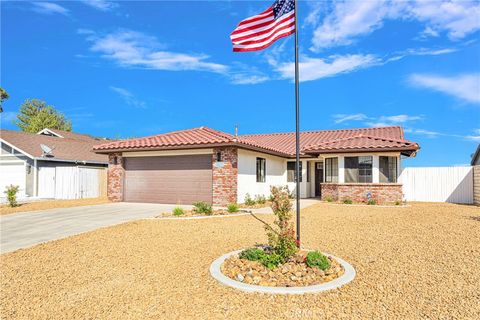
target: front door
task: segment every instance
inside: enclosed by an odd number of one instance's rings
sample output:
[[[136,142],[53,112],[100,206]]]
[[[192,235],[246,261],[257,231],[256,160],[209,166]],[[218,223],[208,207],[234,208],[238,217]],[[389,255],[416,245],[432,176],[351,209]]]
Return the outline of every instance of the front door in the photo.
[[[324,178],[323,171],[323,163],[321,162],[316,162],[315,165],[315,197],[321,197],[321,184],[323,181],[323,176]]]

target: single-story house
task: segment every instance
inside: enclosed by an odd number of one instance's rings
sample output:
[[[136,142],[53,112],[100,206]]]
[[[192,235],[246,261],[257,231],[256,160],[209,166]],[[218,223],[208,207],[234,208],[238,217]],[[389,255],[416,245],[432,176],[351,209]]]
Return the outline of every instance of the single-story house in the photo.
[[[36,134],[9,130],[0,130],[0,142],[1,146],[0,161],[0,197],[5,197],[4,190],[9,185],[19,185],[19,198],[29,197],[67,199],[77,198],[96,197],[100,195],[101,191],[102,176],[106,176],[105,169],[108,164],[108,156],[92,152],[93,146],[99,144],[102,140],[86,135],[58,130],[54,130],[46,128]]]
[[[197,201],[204,201],[217,205],[224,205],[235,202],[243,204],[246,194],[269,196],[271,185],[288,185],[291,191],[295,191],[295,133],[284,133],[241,135],[234,135],[203,127],[145,137],[106,143],[93,147],[96,153],[109,155],[108,178],[108,198],[113,201],[170,203],[177,204],[190,204]],[[397,181],[400,171],[402,157],[414,157],[419,147],[417,143],[405,140],[403,129],[397,126],[390,127],[336,130],[309,131],[301,132],[301,197],[331,197],[336,200],[350,199],[362,202],[367,196],[372,196],[380,202],[390,202],[402,199],[402,186]]]

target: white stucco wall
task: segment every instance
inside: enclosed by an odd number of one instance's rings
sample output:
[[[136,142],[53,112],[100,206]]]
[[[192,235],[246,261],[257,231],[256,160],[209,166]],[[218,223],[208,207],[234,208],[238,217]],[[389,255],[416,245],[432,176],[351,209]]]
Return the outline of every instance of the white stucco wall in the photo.
[[[290,191],[295,191],[295,182],[287,182],[287,161],[294,161],[294,159],[290,160],[257,152],[240,149],[238,149],[238,186],[237,203],[244,203],[245,196],[248,192],[253,197],[258,194],[267,197],[270,195],[270,186],[283,186],[288,185]],[[256,157],[266,158],[266,182],[256,182]],[[307,179],[306,174],[307,170],[306,165],[306,161],[303,161],[301,191],[301,197],[303,198],[308,196]]]

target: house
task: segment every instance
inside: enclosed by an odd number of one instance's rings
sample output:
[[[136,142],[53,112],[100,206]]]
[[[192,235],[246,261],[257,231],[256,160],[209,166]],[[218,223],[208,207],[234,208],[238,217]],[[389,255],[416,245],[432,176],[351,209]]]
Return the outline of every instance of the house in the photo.
[[[18,198],[26,197],[68,199],[75,198],[96,197],[100,195],[102,176],[106,175],[105,170],[108,164],[108,156],[92,152],[92,147],[102,141],[86,135],[58,130],[44,129],[36,134],[9,130],[0,130],[1,151],[0,156],[0,197],[4,196],[3,192],[8,185],[19,185],[19,191]]]
[[[203,127],[145,137],[106,143],[93,147],[96,153],[109,155],[108,178],[108,198],[113,201],[171,203],[176,204],[190,204],[197,201],[205,201],[218,206],[234,202],[242,203],[247,193],[251,195],[269,195],[271,185],[288,185],[291,191],[295,190],[295,133],[258,134],[237,136]],[[402,157],[414,157],[419,147],[417,143],[405,140],[402,127],[388,127],[339,130],[307,131],[301,133],[301,197],[329,197],[340,200],[348,198],[357,201],[363,201],[369,194],[381,202],[395,201],[402,199],[402,185],[397,183]]]

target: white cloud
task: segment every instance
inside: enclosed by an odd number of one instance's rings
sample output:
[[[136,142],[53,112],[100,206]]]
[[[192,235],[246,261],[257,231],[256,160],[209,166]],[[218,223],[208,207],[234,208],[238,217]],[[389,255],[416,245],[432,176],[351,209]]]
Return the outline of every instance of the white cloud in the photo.
[[[67,15],[69,14],[69,10],[64,7],[52,2],[34,2],[32,3],[33,7],[32,10],[39,13],[46,14],[56,14]]]
[[[87,37],[88,41],[92,42],[91,51],[101,53],[103,57],[114,61],[124,67],[138,67],[151,69],[177,71],[186,70],[205,71],[225,74],[229,68],[225,65],[206,61],[210,56],[203,54],[191,54],[168,51],[164,50],[165,46],[159,43],[155,37],[149,36],[142,33],[128,30],[124,30],[114,33],[108,34],[103,36],[91,35]]]
[[[118,4],[110,1],[100,0],[81,0],[83,3],[94,8],[98,10],[104,11],[108,11],[118,7]]]
[[[334,122],[337,124],[350,121],[363,121],[369,118],[364,114],[360,113],[356,113],[358,114],[334,114],[332,117],[334,118]]]
[[[460,99],[472,103],[480,103],[480,74],[467,74],[450,77],[446,76],[423,74],[413,74],[409,76],[409,81],[412,85],[426,88],[459,98]]]
[[[110,86],[110,89],[118,94],[125,102],[127,104],[136,108],[146,108],[146,103],[142,101],[137,99],[131,92],[126,89],[118,87],[112,86]]]
[[[264,75],[255,75],[240,73],[237,74],[234,74],[230,76],[231,80],[232,83],[241,85],[246,84],[256,84],[265,82],[271,79],[268,76]]]
[[[354,54],[352,55],[340,55],[332,56],[326,59],[306,57],[302,57],[299,63],[300,77],[300,81],[309,81],[334,76],[339,74],[348,73],[375,65],[382,62],[375,56],[370,54],[365,55],[359,54]],[[274,65],[277,72],[279,72],[282,78],[294,78],[294,63],[274,63],[273,61],[269,62]]]
[[[445,32],[452,39],[460,39],[480,29],[480,4],[476,1],[426,1],[420,0],[410,1],[394,0],[390,1],[384,0],[372,0],[368,1],[337,1],[332,10],[315,30],[312,39],[312,50],[317,51],[326,48],[350,44],[359,37],[369,34],[382,27],[385,20],[414,20],[422,23],[426,26],[420,37],[433,36],[438,36],[440,32]]]

